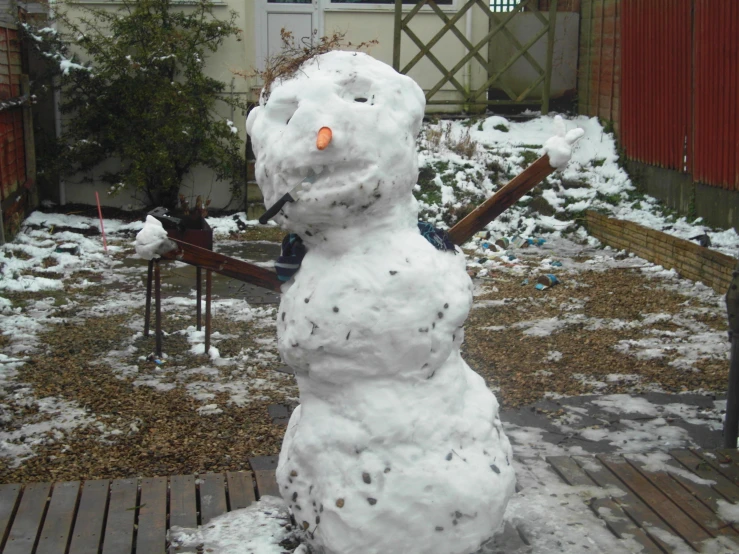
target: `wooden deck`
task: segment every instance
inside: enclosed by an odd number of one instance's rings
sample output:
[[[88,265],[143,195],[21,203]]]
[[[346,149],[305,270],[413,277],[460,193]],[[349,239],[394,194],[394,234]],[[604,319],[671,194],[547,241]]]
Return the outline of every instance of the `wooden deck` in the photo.
[[[736,549],[727,551],[739,552],[739,525],[727,523],[719,515],[721,502],[733,504],[739,503],[739,451],[733,450],[701,451],[678,450],[670,452],[671,459],[666,463],[676,471],[648,471],[641,464],[623,456],[601,455],[594,457],[552,457],[547,461],[567,484],[617,489],[621,494],[612,493],[602,498],[593,498],[588,501],[589,506],[618,538],[629,537],[643,546],[643,554],[671,553],[688,545],[697,552],[702,552],[707,546],[706,542],[719,537],[736,545]],[[676,546],[666,533],[681,538],[684,544]],[[691,478],[691,474],[705,480],[703,485]]]
[[[212,474],[78,482],[15,484],[0,485],[0,552],[8,554],[163,554],[167,552],[166,532],[171,526],[193,527],[207,523],[220,514],[250,505],[262,495],[279,495],[275,478],[276,456],[249,459],[253,470]],[[584,501],[617,537],[638,541],[645,554],[671,553],[689,547],[698,552],[703,551],[706,541],[718,537],[735,541],[739,553],[739,525],[726,523],[719,515],[721,501],[733,504],[739,503],[739,451],[697,451],[672,451],[670,463],[678,472],[652,472],[623,456],[555,457],[547,459],[552,467],[569,485],[609,488],[609,494]],[[503,532],[491,542],[485,552],[536,552],[536,546],[523,529],[507,524]],[[711,482],[712,485],[696,483],[687,472]],[[681,544],[666,540],[665,532],[682,540]]]

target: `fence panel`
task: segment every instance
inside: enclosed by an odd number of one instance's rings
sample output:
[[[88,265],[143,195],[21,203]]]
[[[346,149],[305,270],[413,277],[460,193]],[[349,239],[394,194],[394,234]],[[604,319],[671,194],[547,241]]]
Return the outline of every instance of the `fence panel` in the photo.
[[[628,157],[641,162],[686,172],[690,165],[691,119],[692,0],[623,0],[621,17],[622,55],[621,127],[622,143]]]
[[[695,69],[694,92],[695,96],[693,177],[695,181],[732,190],[739,190],[739,110],[736,103],[739,98],[739,39],[736,32],[739,27],[739,3],[735,0],[695,0]]]

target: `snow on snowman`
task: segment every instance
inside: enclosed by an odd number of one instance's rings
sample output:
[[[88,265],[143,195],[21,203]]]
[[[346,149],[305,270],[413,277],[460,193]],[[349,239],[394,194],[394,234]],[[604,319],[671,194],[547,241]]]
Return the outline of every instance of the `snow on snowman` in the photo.
[[[294,201],[285,203],[274,219],[284,228],[301,237],[307,251],[298,271],[284,286],[277,322],[278,346],[283,360],[295,370],[301,399],[289,422],[278,463],[277,480],[283,497],[312,550],[329,554],[410,553],[470,554],[499,529],[515,483],[511,446],[501,426],[498,401],[479,376],[460,357],[465,321],[472,304],[472,286],[461,251],[434,244],[419,233],[417,204],[411,192],[418,175],[416,143],[425,109],[424,93],[414,81],[364,53],[335,51],[307,60],[293,76],[273,84],[270,92],[250,114],[246,123],[256,157],[256,176],[267,206],[272,206],[289,193]],[[553,165],[566,166],[577,133],[560,134],[546,145]]]

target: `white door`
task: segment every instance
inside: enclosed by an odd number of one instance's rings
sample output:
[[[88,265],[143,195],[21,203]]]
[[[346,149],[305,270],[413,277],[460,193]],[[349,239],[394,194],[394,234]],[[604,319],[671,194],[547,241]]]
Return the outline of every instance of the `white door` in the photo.
[[[309,44],[323,32],[323,23],[318,4],[319,0],[258,0],[257,4],[260,15],[257,19],[257,65],[259,69],[264,69],[265,60],[281,51],[283,45],[281,34],[282,29],[291,32],[296,46]]]

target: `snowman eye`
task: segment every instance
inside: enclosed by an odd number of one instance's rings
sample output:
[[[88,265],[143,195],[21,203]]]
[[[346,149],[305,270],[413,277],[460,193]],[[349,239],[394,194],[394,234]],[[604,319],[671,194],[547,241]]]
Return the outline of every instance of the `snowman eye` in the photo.
[[[362,97],[358,97],[353,100],[356,102],[364,103],[367,102],[367,98]]]

